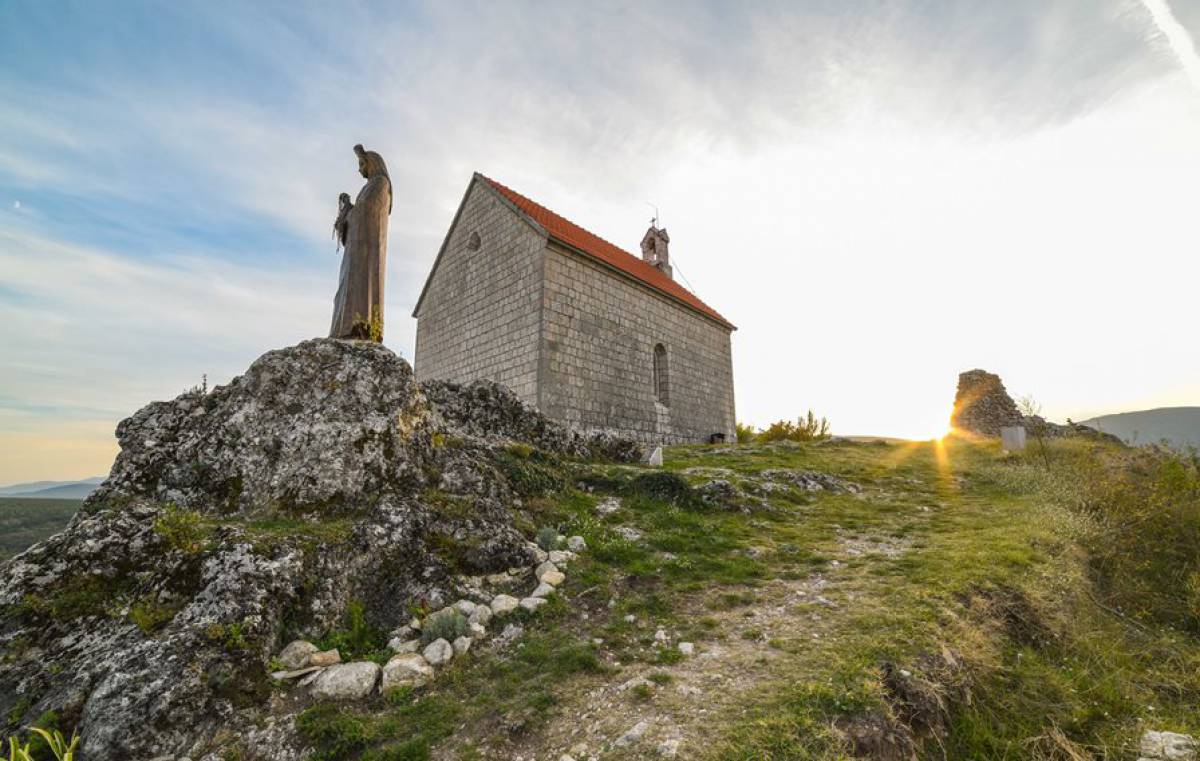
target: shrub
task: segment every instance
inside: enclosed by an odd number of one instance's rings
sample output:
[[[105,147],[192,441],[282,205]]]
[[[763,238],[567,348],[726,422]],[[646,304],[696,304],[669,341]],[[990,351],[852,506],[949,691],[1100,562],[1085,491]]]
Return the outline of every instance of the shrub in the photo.
[[[202,517],[198,511],[184,509],[174,505],[168,505],[154,521],[154,531],[172,547],[186,554],[194,554],[204,550],[210,529],[202,524]]]
[[[822,417],[818,419],[810,409],[805,416],[799,417],[795,423],[785,420],[777,421],[757,434],[757,440],[764,442],[768,442],[784,440],[795,441],[811,441],[828,439],[830,435],[830,427],[826,418]]]
[[[1085,485],[1082,509],[1093,518],[1094,527],[1086,538],[1090,564],[1110,605],[1137,619],[1155,620],[1200,633],[1200,461],[1195,452],[1179,453],[1156,447],[1111,453],[1108,457],[1075,463],[1077,481]]]
[[[541,549],[547,552],[557,549],[559,532],[557,528],[552,526],[544,526],[537,532],[536,543]]]
[[[642,496],[683,507],[699,505],[700,501],[694,489],[678,474],[664,471],[640,474],[632,480],[628,487],[628,491],[637,496]]]
[[[338,649],[344,659],[364,659],[371,660],[381,657],[380,651],[385,647],[387,634],[366,622],[365,605],[359,600],[352,600],[347,604],[343,628],[332,632],[318,643],[323,650]]]
[[[428,644],[439,639],[444,639],[451,642],[467,633],[469,624],[466,616],[456,609],[452,608],[446,608],[428,616],[422,626],[421,640],[423,644]]]
[[[753,426],[736,422],[736,439],[739,444],[752,443],[755,439],[757,434]]]

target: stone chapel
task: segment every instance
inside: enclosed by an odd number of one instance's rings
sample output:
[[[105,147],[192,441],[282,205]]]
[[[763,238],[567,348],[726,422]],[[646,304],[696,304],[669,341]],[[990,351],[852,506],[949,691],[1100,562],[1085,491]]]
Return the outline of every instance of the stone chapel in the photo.
[[[414,367],[418,380],[442,379],[463,383],[487,378],[504,384],[545,415],[583,432],[614,431],[647,443],[697,443],[736,438],[731,349],[732,324],[673,279],[667,231],[652,225],[642,240],[640,259],[503,185],[476,172],[470,182],[414,309],[417,327]]]

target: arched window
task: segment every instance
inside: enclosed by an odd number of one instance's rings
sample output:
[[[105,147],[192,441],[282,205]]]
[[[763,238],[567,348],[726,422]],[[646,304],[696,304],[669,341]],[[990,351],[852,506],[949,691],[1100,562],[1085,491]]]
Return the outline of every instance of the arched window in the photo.
[[[469,237],[467,244],[467,249],[471,251],[478,251],[481,247],[481,237],[477,231],[473,231]]]
[[[659,343],[654,346],[653,353],[653,381],[656,400],[665,406],[669,406],[669,371],[667,351],[663,344]]]

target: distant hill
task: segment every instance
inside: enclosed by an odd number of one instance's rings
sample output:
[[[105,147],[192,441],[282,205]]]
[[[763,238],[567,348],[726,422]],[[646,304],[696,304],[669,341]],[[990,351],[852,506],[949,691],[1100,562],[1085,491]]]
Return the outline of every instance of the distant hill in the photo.
[[[1200,447],[1200,407],[1171,407],[1099,416],[1081,423],[1115,435],[1129,443],[1138,444],[1158,443],[1164,440],[1175,446],[1190,445]]]
[[[85,498],[105,479],[101,476],[75,481],[41,481],[15,484],[0,488],[0,497],[19,497],[25,499],[58,499],[81,500]]]

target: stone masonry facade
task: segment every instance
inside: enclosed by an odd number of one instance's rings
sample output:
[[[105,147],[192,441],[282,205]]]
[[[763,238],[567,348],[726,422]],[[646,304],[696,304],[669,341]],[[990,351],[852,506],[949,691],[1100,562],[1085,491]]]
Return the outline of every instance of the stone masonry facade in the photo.
[[[629,434],[643,441],[677,443],[704,441],[713,433],[722,433],[733,442],[734,416],[730,331],[626,279],[610,274],[601,266],[551,243],[546,253],[540,409],[547,415],[582,430],[609,428]],[[667,405],[658,401],[654,382],[653,349],[659,343],[665,348],[668,380]]]
[[[419,380],[447,380],[462,382],[483,378],[506,384],[524,401],[537,406],[537,396],[541,287],[545,240],[495,194],[475,183],[468,194],[436,265],[438,275],[430,279],[419,310],[414,363]]]
[[[418,319],[415,368],[418,379],[463,382],[484,378],[504,383],[539,411],[582,432],[609,430],[649,443],[691,443],[708,441],[714,433],[735,440],[735,418],[731,349],[732,326],[555,237],[556,216],[535,219],[495,189],[485,177],[474,176],[413,314]]]

